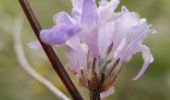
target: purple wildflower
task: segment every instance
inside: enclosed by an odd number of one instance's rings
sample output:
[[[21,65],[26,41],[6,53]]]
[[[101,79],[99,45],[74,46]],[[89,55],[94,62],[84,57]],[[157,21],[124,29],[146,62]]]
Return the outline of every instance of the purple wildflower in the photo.
[[[141,18],[137,13],[128,11],[128,10],[124,5],[119,13],[114,11],[117,7],[119,3],[119,0],[113,0],[109,1],[105,0],[101,0],[99,6],[96,5],[95,0],[72,0],[73,7],[71,15],[66,12],[61,12],[54,16],[53,20],[54,20],[55,24],[52,28],[48,29],[41,30],[40,36],[43,42],[50,45],[66,45],[67,49],[66,53],[69,61],[69,68],[77,77],[81,86],[88,87],[94,90],[103,80],[101,87],[101,92],[109,95],[111,86],[115,81],[123,63],[125,62],[134,54],[141,52],[144,60],[144,63],[140,71],[134,79],[135,80],[139,79],[145,71],[149,64],[153,62],[153,58],[148,47],[142,43],[144,38],[148,33],[153,31],[148,24],[145,18]],[[38,43],[34,42],[32,46],[35,48]]]

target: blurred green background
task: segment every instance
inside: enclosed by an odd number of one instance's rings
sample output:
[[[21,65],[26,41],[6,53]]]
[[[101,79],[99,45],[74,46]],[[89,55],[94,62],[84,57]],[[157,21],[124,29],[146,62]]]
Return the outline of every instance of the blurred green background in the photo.
[[[154,63],[151,64],[149,68],[141,79],[137,81],[133,81],[131,80],[136,74],[139,70],[143,62],[141,57],[139,54],[135,55],[131,61],[124,66],[121,72],[115,85],[115,93],[107,98],[109,100],[170,100],[170,50],[170,10],[169,8],[170,4],[170,0],[121,0],[121,5],[126,5],[130,11],[135,11],[139,13],[142,17],[146,17],[148,20],[158,32],[157,34],[151,34],[145,39],[145,43],[149,46],[153,54],[155,59]],[[24,46],[25,53],[28,60],[34,69],[49,80],[60,89],[69,96],[68,92],[67,92],[62,83],[58,77],[53,70],[46,57],[44,53],[41,49],[33,50],[29,49],[27,45],[30,42],[36,39],[33,32],[28,23],[17,1],[18,0],[0,0],[0,100],[59,100],[56,96],[52,94],[49,90],[38,82],[33,79],[21,68],[17,60],[14,50],[12,35],[13,20],[19,15],[24,17],[24,24],[22,30],[22,42]],[[67,11],[71,11],[71,4],[70,0],[29,0],[42,27],[47,28],[53,25],[52,20],[52,16],[56,13],[63,10]],[[57,53],[64,64],[67,62],[64,54],[62,49],[55,48]],[[83,88],[77,87],[84,97],[88,97],[88,90]],[[72,77],[76,86],[78,86],[75,77]]]

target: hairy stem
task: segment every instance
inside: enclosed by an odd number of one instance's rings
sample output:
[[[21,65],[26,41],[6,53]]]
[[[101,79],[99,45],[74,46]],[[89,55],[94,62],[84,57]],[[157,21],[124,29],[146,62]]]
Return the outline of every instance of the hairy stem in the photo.
[[[39,33],[42,28],[41,27],[30,6],[27,0],[19,0],[19,2],[24,11],[27,18],[33,30],[39,41],[47,56],[54,69],[62,81],[69,92],[74,100],[83,100],[80,94],[71,80],[66,71],[61,63],[59,59],[55,53],[52,47],[42,42],[40,39]]]

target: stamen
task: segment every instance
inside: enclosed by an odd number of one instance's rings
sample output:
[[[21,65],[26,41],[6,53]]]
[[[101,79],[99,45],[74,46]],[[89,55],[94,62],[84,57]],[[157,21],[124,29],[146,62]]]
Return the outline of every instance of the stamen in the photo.
[[[101,73],[101,81],[100,85],[102,85],[104,83],[105,79],[105,74],[103,73]]]
[[[112,51],[113,47],[113,41],[108,48],[107,55]]]
[[[100,82],[97,76],[96,72],[94,72],[91,79],[91,83],[93,88],[96,88],[100,83]]]
[[[92,90],[92,85],[90,80],[88,80],[88,86],[89,90]]]
[[[113,66],[108,75],[110,75],[118,64],[119,64],[120,58],[118,59],[114,62]]]
[[[92,66],[92,73],[94,73],[96,65],[96,58],[94,58]]]

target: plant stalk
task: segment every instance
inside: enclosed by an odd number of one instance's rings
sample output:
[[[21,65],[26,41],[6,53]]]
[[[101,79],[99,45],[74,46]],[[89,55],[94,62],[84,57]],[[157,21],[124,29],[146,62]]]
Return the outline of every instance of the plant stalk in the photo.
[[[28,1],[26,0],[19,0],[19,2],[22,8],[23,9],[28,20],[40,43],[47,56],[55,71],[58,75],[67,89],[70,94],[74,100],[83,100],[82,96],[80,94],[76,88],[72,81],[68,75],[68,74],[64,68],[64,67],[59,59],[55,53],[52,47],[46,44],[41,41],[40,36],[39,34],[42,28],[41,27],[37,19],[34,14]]]
[[[98,90],[91,90],[90,93],[90,100],[101,100],[100,95],[100,91]]]

